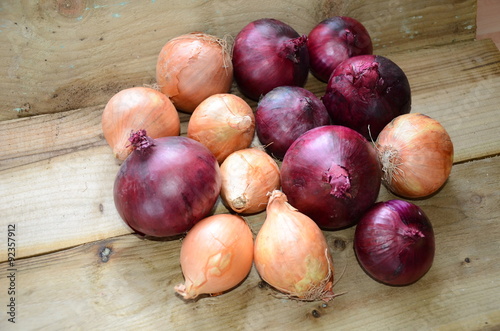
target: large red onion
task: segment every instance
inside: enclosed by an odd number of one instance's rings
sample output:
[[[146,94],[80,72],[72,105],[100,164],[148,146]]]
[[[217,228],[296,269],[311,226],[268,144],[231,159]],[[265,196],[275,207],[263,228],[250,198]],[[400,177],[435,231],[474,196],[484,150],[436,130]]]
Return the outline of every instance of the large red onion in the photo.
[[[408,285],[417,281],[429,270],[433,262],[435,251],[435,240],[432,226],[429,220],[420,207],[404,200],[392,200],[377,203],[365,214],[356,227],[354,239],[354,247],[359,263],[368,274],[376,280],[389,285]]]
[[[290,147],[286,153],[282,163],[281,174],[282,190],[286,194],[291,205],[314,220],[323,230],[335,230],[354,225],[361,217],[376,201],[381,185],[381,178],[382,174],[375,148],[361,134],[347,127],[332,125],[328,125],[309,130],[295,141]]]
[[[342,16],[336,16],[324,20],[314,27],[309,34],[307,43],[310,59],[310,70],[315,77],[324,82],[328,82],[329,77],[338,64],[350,57],[368,54],[372,54],[373,48],[371,38],[367,30],[360,22],[353,18]]]
[[[394,62],[382,56],[374,55],[360,55],[345,60],[338,65],[330,77],[325,94],[322,99],[334,124],[346,126],[358,131],[366,138],[370,140],[375,140],[380,132],[391,120],[400,115],[411,112],[411,91],[407,77],[401,68]]]
[[[175,136],[154,139],[150,139],[143,130],[132,135],[131,142],[135,149],[124,162],[121,166],[114,183],[114,197],[115,205],[121,217],[130,227],[140,233],[156,237],[166,237],[185,233],[200,220],[209,214],[217,199],[221,188],[221,177],[218,163],[213,154],[204,146],[200,143],[187,137]]]
[[[257,136],[268,152],[278,159],[282,159],[290,145],[302,134],[311,129],[316,127],[330,124],[330,119],[325,107],[319,98],[311,92],[301,87],[293,86],[282,86],[276,88],[269,92],[259,101],[255,114]]]
[[[233,56],[234,78],[240,91],[250,99],[257,100],[275,87],[288,85],[295,86],[305,86],[309,70],[309,59],[307,47],[307,36],[301,36],[290,26],[276,19],[263,18],[252,22],[246,25],[236,36],[233,47]]]

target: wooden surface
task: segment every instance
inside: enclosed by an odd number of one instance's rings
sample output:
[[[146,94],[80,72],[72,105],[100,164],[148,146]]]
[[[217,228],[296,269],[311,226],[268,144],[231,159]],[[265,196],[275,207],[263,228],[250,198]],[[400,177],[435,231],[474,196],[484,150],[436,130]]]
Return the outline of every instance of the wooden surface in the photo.
[[[392,1],[388,10],[386,1],[373,1],[363,6],[351,1],[292,1],[280,5],[263,1],[153,1],[110,3],[94,1],[8,1],[0,3],[0,39],[4,45],[0,50],[0,70],[5,73],[1,86],[0,131],[4,140],[0,152],[0,307],[0,330],[25,330],[162,329],[183,330],[202,329],[261,330],[328,329],[351,330],[495,330],[500,328],[500,259],[499,251],[500,223],[500,53],[491,40],[475,40],[475,1]],[[119,217],[112,201],[112,185],[119,166],[102,136],[99,119],[105,102],[121,87],[153,82],[155,54],[168,37],[191,30],[202,30],[219,35],[234,34],[248,21],[265,15],[293,23],[304,34],[317,22],[333,13],[354,16],[365,22],[375,42],[375,52],[390,57],[407,72],[413,95],[413,112],[423,112],[439,120],[449,132],[455,147],[455,164],[445,188],[430,198],[415,201],[431,219],[436,235],[436,258],[430,271],[417,284],[399,288],[382,285],[369,278],[357,264],[352,247],[354,228],[325,233],[333,253],[338,281],[335,287],[337,293],[347,292],[327,304],[297,302],[274,297],[275,292],[262,284],[254,268],[241,286],[220,296],[185,302],[174,294],[173,286],[183,280],[178,260],[180,240],[147,240],[134,235]],[[10,267],[7,261],[7,225],[16,225],[16,326],[8,322],[7,310]],[[326,85],[310,78],[306,87],[321,97]],[[246,218],[256,233],[266,216],[262,213]],[[383,188],[379,200],[396,198]],[[188,115],[182,114],[182,134],[186,133]],[[215,212],[228,212],[219,202]],[[30,104],[28,111],[19,110],[25,102]]]

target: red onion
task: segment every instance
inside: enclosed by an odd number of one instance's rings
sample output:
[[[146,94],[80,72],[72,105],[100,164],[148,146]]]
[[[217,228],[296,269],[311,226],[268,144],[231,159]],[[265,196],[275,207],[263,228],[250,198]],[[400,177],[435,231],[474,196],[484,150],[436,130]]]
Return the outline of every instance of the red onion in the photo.
[[[348,59],[339,64],[330,77],[325,94],[322,99],[334,124],[350,127],[364,135],[368,140],[375,140],[380,132],[391,120],[400,115],[410,112],[411,104],[411,92],[408,80],[402,69],[396,64],[387,58],[376,55],[360,55]]]
[[[328,82],[329,77],[338,64],[350,57],[361,55],[372,54],[373,48],[371,38],[367,30],[360,22],[353,18],[342,16],[336,16],[324,20],[314,27],[309,34],[307,45],[309,51],[310,61],[310,70],[315,77],[324,82]]]
[[[290,147],[286,153],[282,163],[281,174],[282,190],[286,194],[291,205],[314,220],[323,230],[335,230],[354,225],[362,216],[376,201],[381,185],[381,178],[382,174],[375,148],[361,134],[347,127],[331,125],[327,125],[309,130],[297,139]]]
[[[257,100],[275,87],[288,85],[295,86],[304,86],[309,72],[309,59],[307,47],[307,35],[300,36],[293,28],[279,20],[264,18],[252,22],[245,26],[236,36],[233,47],[233,56],[234,78],[240,91],[250,99]]]
[[[135,149],[124,162],[121,166],[114,183],[114,197],[115,205],[121,217],[131,228],[143,234],[158,237],[166,237],[184,233],[200,220],[209,214],[217,199],[221,188],[221,179],[219,167],[214,155],[204,146],[200,143],[187,137],[176,136],[159,138],[154,140],[146,136],[146,132],[142,130],[131,135],[131,142]]]
[[[354,247],[359,263],[368,274],[377,281],[390,285],[408,285],[417,281],[431,268],[435,251],[435,243],[433,229],[429,220],[420,207],[404,200],[392,200],[377,203],[365,214],[356,227],[354,239]]]
[[[311,92],[301,87],[291,86],[282,86],[274,89],[266,94],[259,102],[255,114],[257,136],[268,152],[278,159],[282,159],[290,145],[302,134],[311,129],[316,127],[330,124],[330,119],[325,107],[319,98]]]

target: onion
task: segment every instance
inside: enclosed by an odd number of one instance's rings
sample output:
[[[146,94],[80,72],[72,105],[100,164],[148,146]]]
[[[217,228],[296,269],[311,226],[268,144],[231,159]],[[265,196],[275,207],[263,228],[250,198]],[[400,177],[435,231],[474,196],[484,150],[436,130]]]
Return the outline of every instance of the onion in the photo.
[[[180,134],[180,121],[179,116],[175,108],[169,99],[164,95],[158,91],[151,88],[143,87],[132,87],[121,91],[112,96],[104,108],[102,116],[102,128],[104,136],[107,142],[113,150],[114,156],[120,160],[125,160],[132,151],[132,147],[128,141],[131,131],[136,131],[140,129],[146,129],[152,138],[156,138],[168,136],[175,136]]]
[[[224,203],[235,212],[248,214],[255,213],[265,210],[268,202],[268,193],[280,188],[280,173],[278,164],[264,151],[254,148],[247,148],[235,152],[229,155],[221,165],[221,176],[222,180],[221,197]]]
[[[383,182],[389,190],[400,196],[408,198],[420,198],[428,196],[438,191],[444,184],[450,175],[453,163],[454,151],[453,144],[450,137],[444,128],[438,121],[420,113],[415,113],[398,116],[382,130],[377,140],[376,145],[383,172]]]
[[[221,186],[220,170],[216,159],[205,146],[189,138],[179,136],[158,138],[154,140],[148,137],[143,129],[131,135],[131,143],[135,149],[122,164],[115,180],[114,187],[114,199],[115,205],[122,219],[133,229],[143,234],[156,237],[166,237],[184,233],[210,212],[219,195]]]
[[[206,98],[217,93],[227,93],[231,88],[233,73],[230,51],[226,41],[215,36],[203,33],[191,33],[179,36],[170,40],[164,45],[159,54],[156,67],[156,79],[162,93],[166,94],[179,110],[190,113]]]
[[[301,136],[290,146],[282,162],[281,173],[282,190],[288,197],[290,203],[301,212],[312,218],[323,230],[335,230],[354,225],[369,208],[375,203],[380,189],[382,174],[375,147],[357,132],[344,126],[329,125],[312,129]]]
[[[340,62],[354,56],[372,54],[373,48],[371,38],[367,30],[360,22],[353,18],[342,16],[336,16],[324,20],[314,27],[309,34],[307,43],[310,59],[310,68],[311,72],[315,77],[324,82],[328,82],[330,75]]]
[[[417,281],[429,270],[432,264],[435,252],[435,245],[433,229],[429,219],[419,207],[409,202],[401,200],[391,200],[386,202],[379,202],[365,214],[356,227],[354,239],[354,249],[360,264],[369,275],[376,280],[389,285],[408,285]]]
[[[195,110],[192,114],[188,123],[187,136],[204,144],[216,157],[219,163],[222,163],[225,158],[234,151],[249,147],[254,137],[255,131],[255,118],[252,108],[241,98],[233,94],[217,94],[209,97],[202,102]]]
[[[254,264],[261,278],[276,289],[293,298],[306,301],[324,300],[328,301],[334,297],[332,290],[334,273],[333,262],[325,237],[315,222],[305,215],[298,211],[287,202],[287,197],[283,192],[276,190],[271,193],[266,212],[267,216],[256,237],[254,251]]]
[[[241,92],[250,99],[257,100],[275,87],[288,85],[293,86],[302,86],[306,83],[309,70],[309,59],[307,47],[307,35],[300,36],[292,27],[287,24],[275,19],[264,18],[249,23],[238,33],[235,39],[233,49],[233,56],[234,78]]]
[[[185,299],[193,299],[202,294],[211,294],[215,295],[229,290],[241,283],[250,272],[253,260],[253,235],[248,225],[241,216],[226,214],[217,214],[206,218],[197,223],[187,234],[182,243],[180,254],[180,262],[186,283],[175,286],[175,291]]]
[[[282,159],[290,146],[299,136],[312,128],[330,124],[330,119],[325,107],[319,98],[311,92],[301,87],[291,86],[282,86],[274,89],[267,93],[259,102],[255,114],[257,136],[268,152],[278,159]]]
[[[376,55],[359,55],[345,60],[338,65],[330,77],[325,94],[322,99],[334,124],[347,126],[361,133],[369,140],[376,140],[379,133],[392,119],[402,114],[409,113],[411,108],[411,92],[408,80],[402,69],[396,64],[387,58]]]

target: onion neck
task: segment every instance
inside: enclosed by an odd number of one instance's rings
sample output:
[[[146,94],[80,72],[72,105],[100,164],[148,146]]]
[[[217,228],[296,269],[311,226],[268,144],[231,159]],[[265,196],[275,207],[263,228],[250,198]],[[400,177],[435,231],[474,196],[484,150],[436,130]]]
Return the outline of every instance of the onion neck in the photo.
[[[307,35],[302,35],[302,36],[295,38],[287,40],[282,44],[281,49],[279,53],[282,57],[287,59],[295,63],[299,63],[301,58],[300,54],[302,47],[306,47],[307,39]]]
[[[233,128],[239,131],[246,131],[250,129],[253,124],[252,118],[250,116],[246,115],[244,116],[233,116],[229,117],[228,121],[228,125],[232,128]]]
[[[352,197],[349,191],[351,187],[349,174],[345,168],[338,165],[334,163],[323,175],[323,181],[324,181],[330,184],[331,188],[330,194],[337,198],[350,198]]]
[[[149,149],[150,147],[155,145],[154,140],[148,136],[147,135],[146,130],[142,129],[137,131],[132,131],[129,138],[130,145],[135,150],[141,151],[145,151]]]

